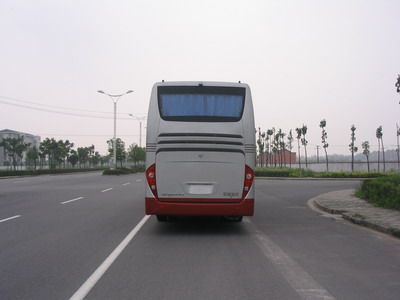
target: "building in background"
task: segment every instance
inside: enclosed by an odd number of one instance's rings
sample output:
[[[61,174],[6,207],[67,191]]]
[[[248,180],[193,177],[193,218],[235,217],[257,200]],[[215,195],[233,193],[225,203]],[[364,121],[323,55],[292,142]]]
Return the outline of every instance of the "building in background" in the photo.
[[[40,136],[37,136],[32,134],[21,132],[16,131],[8,129],[2,129],[4,130],[0,130],[0,142],[5,138],[17,138],[21,136],[25,137],[24,138],[24,143],[28,143],[31,145],[28,147],[36,147],[38,150],[40,143],[41,139]],[[9,165],[13,164],[11,159],[7,154],[7,153],[4,148],[0,146],[0,166]],[[26,154],[24,152],[24,159]]]
[[[296,161],[297,154],[286,149],[284,151],[280,150],[276,152],[268,153],[263,153],[262,157],[258,156],[259,164],[260,165],[267,166],[283,165],[287,166],[296,164],[297,159]],[[260,159],[262,159],[262,163],[261,161]]]

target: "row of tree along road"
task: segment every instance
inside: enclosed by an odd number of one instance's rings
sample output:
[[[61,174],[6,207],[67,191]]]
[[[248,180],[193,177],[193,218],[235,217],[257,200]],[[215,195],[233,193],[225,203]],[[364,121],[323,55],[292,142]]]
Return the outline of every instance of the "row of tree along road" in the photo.
[[[263,167],[279,167],[288,166],[291,168],[295,162],[300,170],[302,167],[309,168],[309,158],[307,154],[307,148],[308,144],[307,135],[307,126],[303,124],[301,127],[295,128],[295,136],[291,128],[287,134],[280,129],[271,128],[264,131],[260,128],[258,130],[258,137],[257,141],[258,149],[258,166]],[[377,154],[374,153],[374,159],[377,160],[372,163],[377,166],[377,172],[387,172],[386,165],[385,148],[383,138],[383,129],[380,125],[376,130],[376,136],[378,143]],[[327,121],[324,119],[320,121],[319,127],[321,128],[321,145],[324,150],[325,158],[325,165],[326,173],[330,171],[330,157],[328,154],[328,134],[326,129]],[[350,166],[353,173],[355,162],[355,154],[360,150],[356,145],[356,128],[353,124],[350,128],[350,138],[349,149],[351,157]],[[391,167],[391,171],[395,169],[400,170],[400,148],[399,144],[400,130],[398,124],[396,130],[397,142],[397,146],[395,150],[396,154],[396,158],[391,160],[392,167],[396,163],[396,168]],[[370,172],[370,141],[364,141],[361,143],[362,153],[365,158],[367,166],[367,171]],[[295,146],[295,138],[297,141],[297,155],[293,156],[291,151]],[[319,163],[319,154],[317,154],[317,163]],[[304,157],[302,154],[301,148],[303,148]],[[317,151],[319,151],[320,146],[317,146]],[[339,163],[335,160],[335,164]]]
[[[88,168],[109,167],[113,154],[113,139],[107,141],[109,154],[105,155],[101,155],[95,149],[94,145],[74,149],[74,143],[68,140],[56,140],[53,138],[47,138],[42,141],[38,148],[24,142],[23,135],[16,138],[4,138],[0,143],[9,159],[5,164],[10,169],[16,170],[18,169],[28,169],[32,170],[41,169],[82,168]],[[125,142],[118,137],[116,144],[117,162],[121,168],[128,163],[135,165],[143,164],[145,160],[145,150],[134,143],[126,149]]]

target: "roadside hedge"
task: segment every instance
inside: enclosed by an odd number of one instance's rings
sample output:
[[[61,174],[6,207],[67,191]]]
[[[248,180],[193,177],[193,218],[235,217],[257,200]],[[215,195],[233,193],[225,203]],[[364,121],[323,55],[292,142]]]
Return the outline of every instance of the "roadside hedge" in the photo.
[[[109,169],[105,169],[103,172],[103,175],[121,175],[132,174],[146,171],[144,166],[136,166],[138,167],[126,168]]]
[[[24,176],[34,176],[38,175],[55,174],[62,174],[69,173],[84,172],[97,171],[104,170],[104,168],[77,168],[75,169],[48,169],[26,170],[0,170],[0,177]]]
[[[359,189],[356,194],[359,197],[365,199],[369,202],[377,206],[385,208],[389,208],[393,209],[400,210],[400,175],[398,174],[372,179],[369,179],[364,181]]]

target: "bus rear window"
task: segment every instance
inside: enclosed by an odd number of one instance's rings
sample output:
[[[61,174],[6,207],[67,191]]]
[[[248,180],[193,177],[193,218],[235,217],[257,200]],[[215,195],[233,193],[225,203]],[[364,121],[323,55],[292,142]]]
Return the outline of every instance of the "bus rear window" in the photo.
[[[160,114],[163,119],[169,121],[217,122],[235,122],[240,120],[243,113],[245,93],[245,88],[231,87],[215,87],[193,86],[167,86],[158,88],[158,101]]]

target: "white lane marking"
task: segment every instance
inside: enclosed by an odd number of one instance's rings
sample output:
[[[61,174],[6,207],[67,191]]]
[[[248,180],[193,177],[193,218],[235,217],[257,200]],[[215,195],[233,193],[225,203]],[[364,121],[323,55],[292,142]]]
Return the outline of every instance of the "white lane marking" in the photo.
[[[112,190],[114,188],[109,188],[101,191],[102,193]]]
[[[80,300],[84,298],[91,290],[104,274],[113,263],[118,257],[138,232],[145,223],[150,217],[150,215],[145,215],[141,220],[131,231],[124,239],[112,252],[94,272],[80,287],[71,297],[70,300]]]
[[[74,202],[85,198],[83,197],[78,197],[76,198],[62,202],[60,203],[62,204],[66,204],[72,202]]]
[[[267,258],[283,276],[289,284],[297,293],[302,299],[315,299],[334,300],[335,298],[309,274],[297,263],[290,257],[276,244],[263,233],[255,228],[255,234],[256,242],[261,249],[263,253]]]
[[[123,186],[130,185],[132,183],[128,182],[123,184],[121,185]]]
[[[16,183],[21,183],[30,182],[27,180],[20,180],[12,182],[15,184]]]
[[[14,219],[21,217],[21,215],[16,215],[8,218],[2,219],[1,218],[0,223],[8,221]]]

